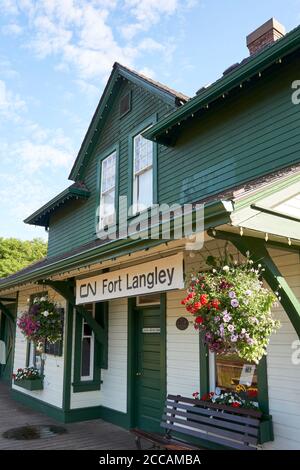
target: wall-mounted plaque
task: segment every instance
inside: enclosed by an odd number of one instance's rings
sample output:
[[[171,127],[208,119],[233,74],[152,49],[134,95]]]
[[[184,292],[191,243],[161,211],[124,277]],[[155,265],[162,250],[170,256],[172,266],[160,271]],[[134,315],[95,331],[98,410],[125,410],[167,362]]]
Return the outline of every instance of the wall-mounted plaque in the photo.
[[[182,331],[187,329],[189,325],[189,322],[187,318],[183,317],[179,317],[176,322],[176,325],[177,329],[182,330]]]

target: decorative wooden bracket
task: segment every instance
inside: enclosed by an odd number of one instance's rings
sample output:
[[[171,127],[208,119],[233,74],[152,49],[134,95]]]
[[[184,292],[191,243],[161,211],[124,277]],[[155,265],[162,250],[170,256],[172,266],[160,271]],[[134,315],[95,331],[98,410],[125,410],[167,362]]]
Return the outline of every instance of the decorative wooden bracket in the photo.
[[[102,345],[105,341],[105,337],[104,330],[100,324],[90,315],[82,305],[76,305],[75,294],[74,295],[75,284],[73,279],[70,279],[66,281],[56,281],[48,280],[38,281],[38,284],[43,285],[47,285],[57,292],[60,295],[66,299],[76,311],[80,315],[84,318],[84,319],[89,325],[93,331],[96,339]]]
[[[269,253],[266,247],[266,243],[264,239],[257,238],[246,236],[242,236],[229,232],[210,230],[208,232],[210,237],[230,241],[245,257],[249,251],[252,260],[253,260],[256,265],[260,263],[264,266],[265,270],[262,274],[264,278],[272,290],[279,293],[280,302],[289,318],[299,338],[300,338],[300,303],[285,279],[277,267]]]
[[[11,312],[7,306],[2,303],[3,299],[1,299],[0,302],[0,309],[12,323],[15,323],[15,318],[13,314]]]

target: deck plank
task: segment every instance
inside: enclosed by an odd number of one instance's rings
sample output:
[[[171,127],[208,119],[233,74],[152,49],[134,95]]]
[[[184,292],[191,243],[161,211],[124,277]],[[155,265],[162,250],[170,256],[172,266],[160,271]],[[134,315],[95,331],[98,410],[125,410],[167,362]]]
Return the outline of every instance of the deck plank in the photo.
[[[66,424],[58,422],[41,413],[32,410],[18,403],[11,398],[9,388],[0,381],[0,450],[35,450],[39,449],[44,450],[58,449],[65,450],[120,450],[135,449],[135,445],[134,438],[128,431],[100,419]],[[19,441],[5,438],[1,435],[9,429],[21,426],[30,425],[62,425],[69,433],[58,436],[34,440]]]

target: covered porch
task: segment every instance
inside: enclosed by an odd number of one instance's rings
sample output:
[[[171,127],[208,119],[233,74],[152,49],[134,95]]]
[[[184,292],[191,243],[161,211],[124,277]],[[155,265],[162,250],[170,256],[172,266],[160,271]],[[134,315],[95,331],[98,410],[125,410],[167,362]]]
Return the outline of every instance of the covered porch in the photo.
[[[134,437],[128,431],[124,429],[99,419],[81,422],[65,424],[60,423],[50,418],[44,414],[37,412],[13,400],[10,395],[10,388],[0,381],[0,450],[90,450],[131,450],[135,449]],[[39,439],[23,440],[8,439],[3,437],[3,433],[13,428],[24,426],[37,426],[40,425],[52,425],[61,426],[66,429],[66,433],[52,437],[44,437]]]

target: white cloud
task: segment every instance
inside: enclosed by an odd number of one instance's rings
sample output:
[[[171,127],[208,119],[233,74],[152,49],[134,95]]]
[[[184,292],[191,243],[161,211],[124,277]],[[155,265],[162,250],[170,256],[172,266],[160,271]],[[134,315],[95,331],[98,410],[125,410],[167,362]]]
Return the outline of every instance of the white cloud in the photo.
[[[19,11],[28,20],[27,35],[27,46],[40,58],[44,58],[50,55],[56,56],[58,63],[55,68],[62,71],[75,70],[79,80],[106,80],[111,69],[112,64],[117,61],[134,68],[142,53],[162,50],[166,48],[149,36],[134,44],[130,42],[137,33],[147,31],[154,25],[173,15],[177,14],[183,9],[188,8],[198,0],[165,0],[161,2],[157,0],[41,0],[37,2],[32,0],[20,0],[10,1],[6,0],[6,11]],[[117,35],[121,32],[126,39],[125,41],[119,40]],[[118,16],[111,17],[112,12],[118,12]],[[114,22],[117,17],[117,27]]]
[[[26,105],[24,101],[20,97],[18,94],[14,94],[12,91],[8,90],[6,83],[2,80],[0,80],[0,115],[7,119],[11,119],[16,121],[20,119],[20,113],[26,109]]]
[[[48,168],[66,168],[71,164],[74,158],[74,155],[68,152],[64,147],[58,143],[55,145],[47,144],[49,143],[37,144],[28,140],[24,140],[17,143],[17,146],[14,146],[13,151],[15,156],[22,164],[23,168],[26,173],[32,173],[41,169],[45,170]]]
[[[5,35],[14,36],[18,36],[22,34],[23,30],[23,29],[19,24],[15,23],[10,23],[8,24],[3,26],[2,29],[2,33]]]

